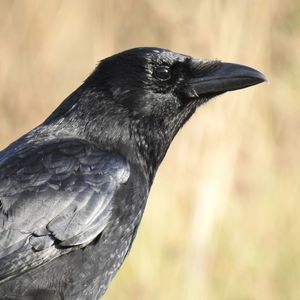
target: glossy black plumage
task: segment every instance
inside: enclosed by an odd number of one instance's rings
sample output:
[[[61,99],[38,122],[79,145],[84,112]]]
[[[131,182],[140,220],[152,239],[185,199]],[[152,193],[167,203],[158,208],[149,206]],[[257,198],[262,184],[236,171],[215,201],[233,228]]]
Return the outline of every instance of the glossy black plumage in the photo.
[[[0,299],[99,299],[104,293],[110,281],[122,263],[130,248],[142,216],[150,188],[156,171],[176,133],[191,116],[198,106],[215,96],[230,90],[242,88],[262,82],[266,79],[260,72],[244,66],[222,63],[218,61],[203,61],[159,48],[135,48],[105,59],[78,89],[67,98],[46,121],[11,145],[0,153]]]

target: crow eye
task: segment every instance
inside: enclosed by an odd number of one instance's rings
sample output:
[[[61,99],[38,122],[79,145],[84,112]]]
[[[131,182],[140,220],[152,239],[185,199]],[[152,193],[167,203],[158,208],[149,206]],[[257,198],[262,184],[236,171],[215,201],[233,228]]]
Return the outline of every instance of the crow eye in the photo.
[[[171,71],[169,66],[165,65],[161,66],[160,66],[155,69],[154,74],[158,79],[165,81],[171,78]]]

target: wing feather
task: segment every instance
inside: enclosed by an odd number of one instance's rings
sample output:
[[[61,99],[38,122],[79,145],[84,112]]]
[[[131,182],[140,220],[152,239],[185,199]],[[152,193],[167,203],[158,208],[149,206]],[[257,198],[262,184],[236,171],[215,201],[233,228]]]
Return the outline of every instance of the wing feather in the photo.
[[[110,220],[113,198],[120,185],[126,182],[130,174],[129,165],[120,156],[102,151],[85,141],[73,140],[57,140],[32,147],[28,145],[23,148],[13,151],[11,149],[1,152],[0,163],[0,280],[22,271],[36,266],[64,253],[85,245],[94,240],[104,229]]]

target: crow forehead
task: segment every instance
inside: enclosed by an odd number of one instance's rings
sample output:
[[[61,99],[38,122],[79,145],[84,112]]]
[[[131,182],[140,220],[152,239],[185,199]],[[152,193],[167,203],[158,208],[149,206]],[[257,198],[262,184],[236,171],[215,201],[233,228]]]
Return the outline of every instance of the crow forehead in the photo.
[[[168,49],[149,47],[141,47],[137,48],[134,48],[123,52],[118,55],[122,56],[124,58],[132,58],[132,62],[134,61],[139,62],[143,62],[143,61],[149,64],[160,64],[164,63],[167,64],[171,64],[176,61],[179,62],[183,62],[186,60],[192,59],[190,58],[192,57],[167,50]]]
[[[175,62],[183,62],[187,60],[191,59],[191,57],[181,54],[177,53],[164,49],[154,49],[145,54],[145,56],[148,62],[152,64],[163,64],[163,63],[167,64],[171,64]]]

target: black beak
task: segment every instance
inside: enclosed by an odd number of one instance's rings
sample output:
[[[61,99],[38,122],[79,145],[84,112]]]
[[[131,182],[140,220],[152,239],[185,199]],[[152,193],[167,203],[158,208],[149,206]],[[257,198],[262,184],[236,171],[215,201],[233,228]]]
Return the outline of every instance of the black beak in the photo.
[[[224,63],[217,61],[213,61],[201,62],[193,60],[191,63],[191,73],[192,77],[185,89],[186,96],[190,98],[208,98],[230,91],[241,89],[267,81],[267,78],[260,72],[252,68],[243,65],[228,63]]]

